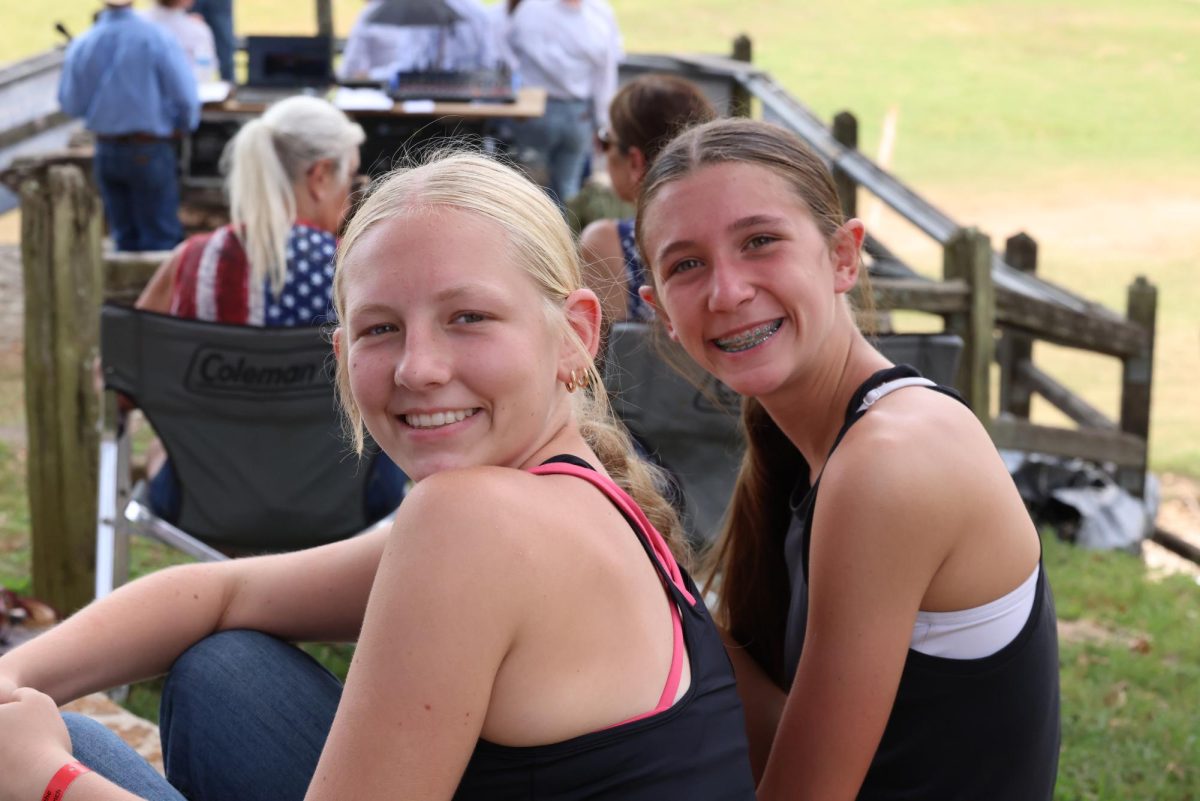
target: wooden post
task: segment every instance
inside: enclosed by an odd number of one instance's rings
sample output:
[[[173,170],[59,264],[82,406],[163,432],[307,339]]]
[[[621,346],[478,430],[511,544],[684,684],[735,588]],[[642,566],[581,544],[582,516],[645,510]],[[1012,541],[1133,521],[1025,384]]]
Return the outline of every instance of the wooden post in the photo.
[[[21,185],[22,233],[21,238],[25,299],[25,384],[28,439],[28,487],[32,540],[33,590],[63,613],[70,613],[86,604],[92,598],[97,494],[98,399],[93,380],[93,364],[97,355],[102,274],[101,257],[102,215],[99,198],[78,166],[57,164],[32,175]]]
[[[994,354],[995,294],[991,276],[991,247],[988,237],[974,228],[958,230],[946,243],[944,255],[944,276],[946,280],[963,280],[970,290],[968,311],[947,315],[947,330],[958,334],[965,342],[956,385],[978,418],[988,427],[990,420],[990,369]]]
[[[332,40],[334,36],[333,13],[332,0],[316,0],[316,6],[317,28],[318,35],[327,36]]]
[[[1147,335],[1146,343],[1141,352],[1124,360],[1121,395],[1120,429],[1141,438],[1147,442],[1147,459],[1140,465],[1119,468],[1117,475],[1118,484],[1137,497],[1143,497],[1148,457],[1148,441],[1150,425],[1151,393],[1157,302],[1157,289],[1140,275],[1129,288],[1127,298],[1127,318],[1144,329]]]
[[[733,116],[751,117],[751,97],[750,92],[739,84],[735,84],[731,92],[729,113]],[[732,59],[748,63],[752,63],[752,42],[748,35],[742,34],[735,39],[733,44]]]
[[[858,186],[854,179],[839,166],[835,164],[832,170],[832,174],[842,208],[844,217],[848,219],[857,217],[857,192]],[[848,111],[842,111],[833,118],[832,133],[835,140],[850,150],[858,150],[859,132],[857,118]]]
[[[1033,339],[1027,335],[1007,330],[1000,339],[998,353],[1000,369],[999,411],[1029,420],[1033,389],[1023,377],[1022,364],[1032,361]],[[1028,274],[1036,274],[1038,250],[1037,242],[1022,231],[1006,240],[1005,261],[1014,268]]]

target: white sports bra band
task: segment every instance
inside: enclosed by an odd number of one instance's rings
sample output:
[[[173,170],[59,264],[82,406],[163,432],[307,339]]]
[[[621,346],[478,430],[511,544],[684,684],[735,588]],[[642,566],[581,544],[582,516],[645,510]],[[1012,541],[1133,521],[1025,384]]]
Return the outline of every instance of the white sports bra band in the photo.
[[[949,659],[977,659],[992,655],[1011,643],[1024,627],[1032,611],[1040,568],[1040,563],[1022,584],[999,599],[970,609],[947,612],[918,612],[910,641],[910,648],[922,654]],[[911,386],[935,387],[936,383],[923,377],[903,377],[883,383],[866,393],[856,412],[862,413],[891,392]]]
[[[969,609],[949,612],[918,612],[910,643],[911,649],[927,655],[951,659],[977,659],[992,655],[1011,643],[1023,629],[1033,609],[1040,570],[1040,563],[1025,581],[1015,589],[1000,598],[983,605]]]
[[[896,390],[911,386],[935,387],[936,383],[923,377],[904,377],[883,383],[866,393],[861,404],[856,412],[864,412],[877,401]]]

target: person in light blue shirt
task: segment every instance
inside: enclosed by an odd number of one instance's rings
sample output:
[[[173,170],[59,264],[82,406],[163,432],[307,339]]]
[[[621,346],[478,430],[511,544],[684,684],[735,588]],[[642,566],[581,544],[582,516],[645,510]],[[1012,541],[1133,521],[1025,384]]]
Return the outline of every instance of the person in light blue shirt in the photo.
[[[339,76],[345,80],[388,80],[399,71],[460,71],[491,70],[503,65],[510,67],[498,45],[491,13],[479,0],[445,0],[446,5],[459,19],[449,26],[383,24],[371,22],[371,16],[384,4],[384,0],[371,0],[364,7],[348,36],[339,69]]]
[[[179,182],[175,140],[198,125],[200,108],[195,79],[183,48],[172,37],[131,10],[132,0],[108,0],[94,27],[73,41],[66,52],[58,98],[63,112],[84,119],[85,127],[96,135],[94,169],[109,225],[118,251],[171,250],[182,238],[183,231],[178,218]]]

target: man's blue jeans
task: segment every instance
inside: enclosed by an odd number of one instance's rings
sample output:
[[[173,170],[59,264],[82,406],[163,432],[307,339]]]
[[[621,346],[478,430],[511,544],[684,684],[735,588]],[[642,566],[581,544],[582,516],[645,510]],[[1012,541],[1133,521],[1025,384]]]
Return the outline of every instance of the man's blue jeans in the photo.
[[[590,115],[591,103],[585,100],[560,100],[549,98],[543,117],[516,121],[513,126],[512,143],[518,150],[518,159],[522,159],[529,150],[536,151],[549,173],[549,190],[561,208],[579,191],[585,162],[591,155],[593,128]]]
[[[200,14],[213,33],[215,48],[221,80],[234,82],[234,26],[232,0],[196,0],[192,8],[192,13]]]
[[[255,799],[259,801],[302,801],[312,777],[341,696],[342,686],[332,674],[300,649],[259,632],[236,630],[212,635],[185,652],[172,667],[163,691],[160,721],[166,779],[161,778],[144,760],[105,727],[85,717],[64,712],[76,758],[111,781],[149,801],[222,801],[226,799]]]
[[[118,141],[99,139],[96,144],[94,160],[95,175],[112,235],[118,251],[147,251],[170,250],[182,240],[183,230],[178,215],[180,197],[177,161],[174,143],[168,140]]]

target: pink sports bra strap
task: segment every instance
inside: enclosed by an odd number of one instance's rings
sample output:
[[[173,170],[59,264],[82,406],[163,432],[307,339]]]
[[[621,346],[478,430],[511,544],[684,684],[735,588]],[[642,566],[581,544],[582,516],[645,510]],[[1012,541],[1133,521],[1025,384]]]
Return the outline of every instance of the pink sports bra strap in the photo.
[[[602,491],[627,517],[636,522],[647,540],[665,575],[664,584],[667,579],[691,606],[697,602],[684,584],[679,566],[661,534],[653,526],[640,508],[627,493],[606,476],[594,470],[563,462],[552,462],[533,468],[528,472],[538,475],[563,474],[573,476],[587,481]],[[607,727],[612,728],[650,717],[670,708],[674,703],[681,680],[685,645],[680,610],[668,591],[668,600],[672,619],[673,637],[672,660],[666,683],[658,703],[654,709]]]
[[[661,534],[654,528],[643,511],[627,493],[608,477],[596,471],[563,462],[551,462],[528,470],[535,475],[558,474],[571,475],[585,480],[597,487],[620,509],[638,524],[663,568],[676,588],[687,600],[690,605],[694,605],[696,601],[684,584],[679,566]]]

